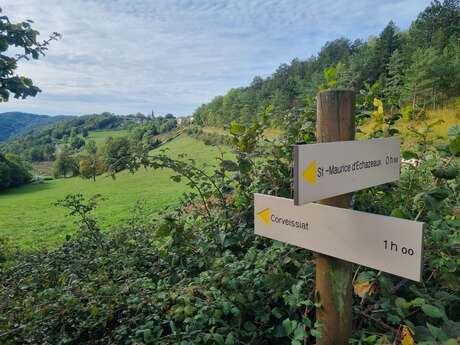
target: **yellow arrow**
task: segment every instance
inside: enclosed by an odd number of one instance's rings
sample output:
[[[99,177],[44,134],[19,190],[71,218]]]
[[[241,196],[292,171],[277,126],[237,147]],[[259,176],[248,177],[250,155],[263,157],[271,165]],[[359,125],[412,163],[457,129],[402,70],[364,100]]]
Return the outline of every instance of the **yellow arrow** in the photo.
[[[268,225],[269,224],[270,216],[270,212],[269,208],[267,208],[257,213],[257,215],[261,220],[264,224]]]
[[[317,164],[316,160],[313,160],[303,172],[303,178],[312,185],[315,186],[316,186],[317,182]]]

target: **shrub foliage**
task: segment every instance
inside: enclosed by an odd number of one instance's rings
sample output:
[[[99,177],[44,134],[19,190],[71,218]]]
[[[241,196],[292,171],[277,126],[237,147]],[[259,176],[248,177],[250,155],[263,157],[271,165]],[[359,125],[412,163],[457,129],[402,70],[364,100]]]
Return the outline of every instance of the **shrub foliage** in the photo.
[[[153,216],[139,204],[130,221],[109,233],[103,232],[92,214],[98,200],[73,194],[60,202],[76,220],[79,232],[59,247],[49,251],[18,252],[5,241],[0,241],[0,311],[0,342],[6,344],[297,344],[314,343],[319,336],[314,310],[321,307],[321,300],[314,297],[314,255],[309,251],[254,236],[252,198],[254,192],[291,197],[292,143],[314,141],[314,112],[303,110],[285,114],[286,135],[273,142],[263,139],[265,115],[248,127],[233,122],[230,128],[235,155],[234,161],[219,158],[216,166],[198,167],[192,158],[171,159],[165,151],[151,156],[145,153],[126,157],[132,170],[143,166],[174,170],[173,181],[185,180],[192,189],[183,196],[182,206]],[[436,147],[423,143],[404,153],[405,157],[415,158],[417,162],[405,165],[399,182],[362,191],[355,194],[355,208],[370,212],[426,221],[424,276],[420,284],[356,265],[354,284],[358,295],[354,296],[353,344],[387,344],[411,337],[420,344],[455,344],[460,332],[459,228],[460,223],[459,192],[458,163],[460,130],[452,128],[449,143]],[[383,131],[368,134],[375,137]]]

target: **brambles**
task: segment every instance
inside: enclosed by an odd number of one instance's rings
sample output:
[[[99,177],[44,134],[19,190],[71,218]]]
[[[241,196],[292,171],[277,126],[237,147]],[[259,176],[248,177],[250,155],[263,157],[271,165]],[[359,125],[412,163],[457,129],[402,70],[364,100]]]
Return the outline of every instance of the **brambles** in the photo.
[[[299,140],[288,133],[311,133],[315,125],[301,126],[311,116],[306,112],[292,113],[285,135],[270,143],[263,138],[264,125],[256,123],[246,127],[236,123],[230,128],[237,160],[219,159],[217,166],[200,167],[193,159],[174,160],[164,152],[155,155],[131,157],[136,162],[127,164],[135,168],[145,165],[155,168],[165,168],[174,170],[173,181],[187,180],[192,191],[184,195],[182,207],[163,212],[152,221],[144,209],[136,211],[129,223],[110,234],[105,234],[91,214],[96,204],[80,195],[69,196],[61,204],[79,219],[79,233],[51,252],[37,252],[11,256],[1,275],[4,284],[0,292],[0,309],[7,311],[0,316],[0,340],[7,345],[28,341],[36,343],[70,343],[173,344],[227,344],[252,343],[300,344],[304,338],[314,342],[319,333],[315,324],[315,308],[321,307],[314,299],[314,269],[312,252],[255,237],[253,233],[252,193],[257,192],[290,197],[292,156],[288,144]],[[369,189],[355,194],[355,209],[422,220],[427,223],[425,261],[423,283],[419,284],[356,266],[353,336],[352,343],[373,344],[412,339],[416,342],[452,342],[460,333],[459,262],[459,216],[453,211],[459,208],[459,178],[446,179],[431,173],[439,166],[447,168],[458,165],[458,160],[448,151],[430,150],[430,154],[411,151],[419,160],[417,167],[409,166],[404,169],[400,182]],[[449,143],[458,140],[453,134]]]

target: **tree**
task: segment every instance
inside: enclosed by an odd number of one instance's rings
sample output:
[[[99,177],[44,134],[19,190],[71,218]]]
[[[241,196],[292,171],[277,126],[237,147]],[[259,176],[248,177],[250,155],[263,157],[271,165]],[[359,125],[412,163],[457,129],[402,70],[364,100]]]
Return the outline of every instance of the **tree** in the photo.
[[[115,173],[121,171],[130,167],[131,155],[131,146],[128,138],[124,137],[115,138],[109,137],[106,141],[102,151],[102,155],[104,164],[104,169],[111,173]]]
[[[64,145],[60,150],[57,155],[56,159],[53,165],[53,175],[56,177],[62,177],[60,176],[66,177],[70,174],[71,175],[77,175],[79,170],[77,164],[75,160],[72,156],[71,152],[67,145]]]
[[[380,75],[387,76],[388,72],[388,65],[390,61],[391,57],[395,51],[399,49],[401,45],[401,40],[399,34],[399,30],[393,21],[390,21],[389,23],[382,32],[377,40],[376,52],[375,57],[376,61],[375,65],[376,71],[380,77]]]
[[[10,171],[9,167],[5,158],[0,154],[0,190],[3,190],[9,187],[10,183]]]
[[[54,160],[55,156],[55,149],[53,145],[51,144],[47,144],[44,146],[43,153],[43,158],[48,161],[50,161]]]
[[[441,51],[440,63],[437,67],[437,71],[439,76],[439,84],[438,86],[439,90],[443,92],[447,98],[458,96],[460,88],[460,41],[458,42],[453,42],[443,49],[442,53]],[[433,101],[435,108],[436,102],[436,94],[434,94],[435,98]]]
[[[85,145],[85,140],[81,137],[77,135],[73,136],[71,136],[71,138],[70,145],[72,149],[77,150],[78,150]]]
[[[318,55],[318,62],[320,65],[322,70],[325,68],[333,66],[340,62],[347,62],[349,57],[351,53],[351,43],[348,39],[344,38],[340,38],[333,41],[326,42],[326,44],[322,47],[320,52]]]
[[[419,49],[414,53],[411,66],[405,71],[405,91],[412,104],[412,108],[415,112],[415,109],[421,107],[425,108],[426,103],[430,100],[430,97],[433,93],[433,91],[439,83],[440,78],[439,74],[440,58],[439,52],[432,48],[426,49]],[[419,102],[423,102],[422,106]]]
[[[16,98],[25,98],[29,96],[36,96],[40,89],[33,84],[32,80],[26,77],[15,74],[20,60],[38,59],[41,55],[44,56],[50,42],[59,38],[59,34],[55,32],[46,40],[42,42],[38,41],[39,32],[33,29],[31,24],[34,23],[29,20],[24,22],[12,23],[7,16],[0,16],[0,102],[7,102],[11,94]],[[14,47],[13,51],[19,51],[16,55],[8,56],[9,47]],[[0,13],[2,12],[0,7]]]
[[[401,104],[401,95],[403,84],[404,62],[401,54],[399,50],[395,50],[391,56],[388,65],[388,74],[385,80],[385,87],[383,91],[385,96],[386,103],[391,106],[390,113],[392,114],[395,107],[400,108]]]
[[[29,172],[29,167],[19,156],[12,154],[8,154],[4,156],[8,162],[8,164],[10,171],[10,182],[9,187],[15,187],[23,185],[32,181],[32,176]]]
[[[29,172],[29,167],[20,157],[16,155],[8,154],[4,155],[0,154],[0,190],[2,190],[11,187],[16,187],[28,183],[32,180],[32,176]]]
[[[92,178],[95,183],[96,179],[96,176],[103,172],[103,163],[101,157],[98,153],[96,144],[94,140],[91,140],[86,143],[85,148],[85,154],[80,156],[79,167],[80,177],[88,179]]]
[[[40,147],[36,146],[31,148],[30,149],[28,152],[28,157],[27,157],[30,161],[35,162],[43,161],[43,153]]]
[[[460,34],[460,0],[444,0],[443,2],[435,0],[424,11],[419,14],[417,18],[412,24],[409,30],[409,45],[412,49],[433,47],[441,50],[447,46],[452,39],[457,40]]]

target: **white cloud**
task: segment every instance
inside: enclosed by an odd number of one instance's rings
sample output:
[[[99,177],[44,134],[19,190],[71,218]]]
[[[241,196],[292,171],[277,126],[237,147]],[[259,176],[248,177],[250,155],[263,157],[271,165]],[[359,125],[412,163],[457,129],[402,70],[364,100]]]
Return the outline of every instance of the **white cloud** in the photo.
[[[26,62],[21,65],[20,72],[32,78],[43,91],[39,96],[23,101],[13,101],[2,105],[3,110],[18,110],[57,114],[78,114],[105,111],[124,113],[140,111],[149,112],[152,108],[161,113],[170,112],[181,114],[191,113],[199,104],[209,101],[213,96],[225,93],[229,88],[248,84],[255,74],[265,76],[273,72],[280,63],[290,61],[293,57],[305,58],[315,53],[325,42],[342,36],[354,38],[378,34],[389,20],[393,19],[404,28],[430,1],[398,0],[384,2],[336,0],[317,1],[307,0],[157,0],[153,1],[127,0],[8,0],[2,4],[5,13],[13,20],[33,19],[43,38],[54,30],[63,34],[62,40],[52,43],[48,55],[39,61]]]

